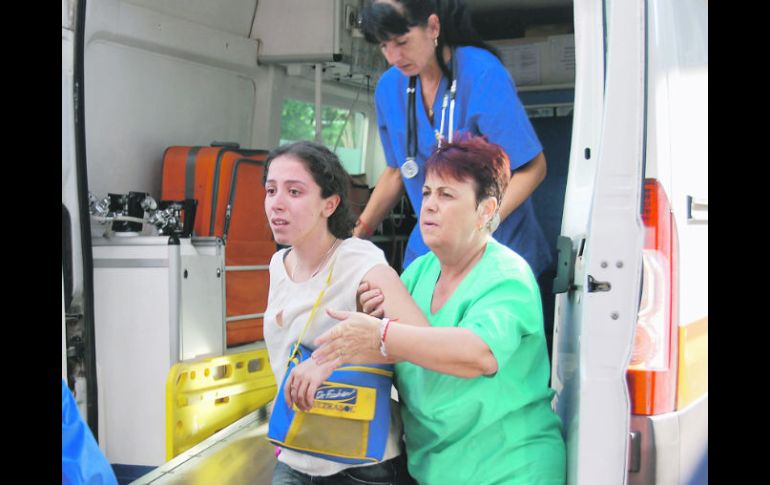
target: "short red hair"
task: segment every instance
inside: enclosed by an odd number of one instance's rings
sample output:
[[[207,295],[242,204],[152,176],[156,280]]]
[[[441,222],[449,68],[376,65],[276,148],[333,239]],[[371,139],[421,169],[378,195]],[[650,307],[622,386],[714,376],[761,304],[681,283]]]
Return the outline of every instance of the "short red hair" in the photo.
[[[510,179],[510,160],[501,146],[487,141],[485,137],[481,135],[476,136],[469,133],[463,133],[458,135],[453,143],[444,143],[440,148],[436,148],[425,164],[426,175],[433,172],[443,177],[449,176],[459,181],[471,181],[475,183],[476,200],[478,205],[485,197],[495,197],[499,205],[503,195]]]

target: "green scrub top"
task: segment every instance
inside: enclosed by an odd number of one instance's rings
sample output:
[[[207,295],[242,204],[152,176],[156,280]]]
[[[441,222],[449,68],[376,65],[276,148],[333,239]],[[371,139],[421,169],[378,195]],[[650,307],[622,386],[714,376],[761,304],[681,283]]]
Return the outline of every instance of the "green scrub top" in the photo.
[[[490,238],[483,256],[437,313],[432,315],[430,308],[433,292],[440,273],[440,263],[432,251],[417,259],[402,275],[403,281],[433,327],[468,327],[490,347],[498,363],[497,374],[468,379],[435,372],[407,362],[396,364],[396,383],[400,399],[410,474],[423,485],[466,484],[564,484],[566,460],[561,421],[551,408],[554,391],[548,387],[550,369],[545,340],[539,289],[529,266],[518,254]]]

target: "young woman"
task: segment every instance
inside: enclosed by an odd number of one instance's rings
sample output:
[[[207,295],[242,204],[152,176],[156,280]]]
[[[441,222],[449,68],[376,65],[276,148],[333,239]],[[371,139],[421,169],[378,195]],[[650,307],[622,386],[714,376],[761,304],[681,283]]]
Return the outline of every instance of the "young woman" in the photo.
[[[265,315],[265,338],[272,368],[278,383],[283,382],[290,350],[300,337],[320,292],[326,285],[330,271],[332,276],[319,307],[301,341],[306,347],[315,348],[314,339],[337,323],[323,311],[328,307],[356,310],[356,289],[364,278],[380,285],[389,300],[399,305],[388,307],[389,311],[415,322],[426,322],[393,269],[389,267],[381,250],[370,242],[350,237],[354,221],[348,209],[348,177],[336,155],[320,144],[303,141],[275,148],[267,157],[264,180],[266,190],[265,209],[276,243],[290,247],[279,251],[273,256],[270,266],[270,283],[267,309]],[[411,483],[400,448],[402,428],[396,403],[392,403],[391,421],[384,461],[374,465],[350,466],[286,449],[279,453],[272,484],[327,483],[331,484],[378,483]],[[295,368],[284,387],[286,395],[276,397],[297,403],[302,410],[310,409],[317,386],[332,372],[339,359],[323,367],[308,359]],[[371,352],[372,361],[383,361],[379,352]],[[360,359],[369,362],[364,352]]]

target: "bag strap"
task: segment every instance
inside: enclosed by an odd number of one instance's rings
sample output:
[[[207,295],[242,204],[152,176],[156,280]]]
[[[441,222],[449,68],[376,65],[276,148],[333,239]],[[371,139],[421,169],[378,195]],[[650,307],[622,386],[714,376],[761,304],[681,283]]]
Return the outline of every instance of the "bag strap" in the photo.
[[[300,343],[306,332],[318,308],[327,288],[329,287],[332,279],[333,270],[336,259],[336,252],[332,259],[328,275],[325,282],[324,286],[318,296],[312,309],[308,319],[296,343],[287,363],[292,361],[298,352]]]

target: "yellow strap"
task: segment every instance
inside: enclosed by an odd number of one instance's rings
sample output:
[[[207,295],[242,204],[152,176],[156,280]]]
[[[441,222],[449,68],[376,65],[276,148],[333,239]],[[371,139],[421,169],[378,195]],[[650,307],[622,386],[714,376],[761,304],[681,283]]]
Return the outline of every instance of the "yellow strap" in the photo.
[[[298,347],[316,312],[324,295],[326,290],[329,286],[332,278],[333,269],[336,258],[336,251],[334,257],[332,260],[328,275],[324,286],[318,296],[312,309],[308,319],[301,333],[295,346],[294,350],[289,358],[289,363],[294,358],[298,351]]]

